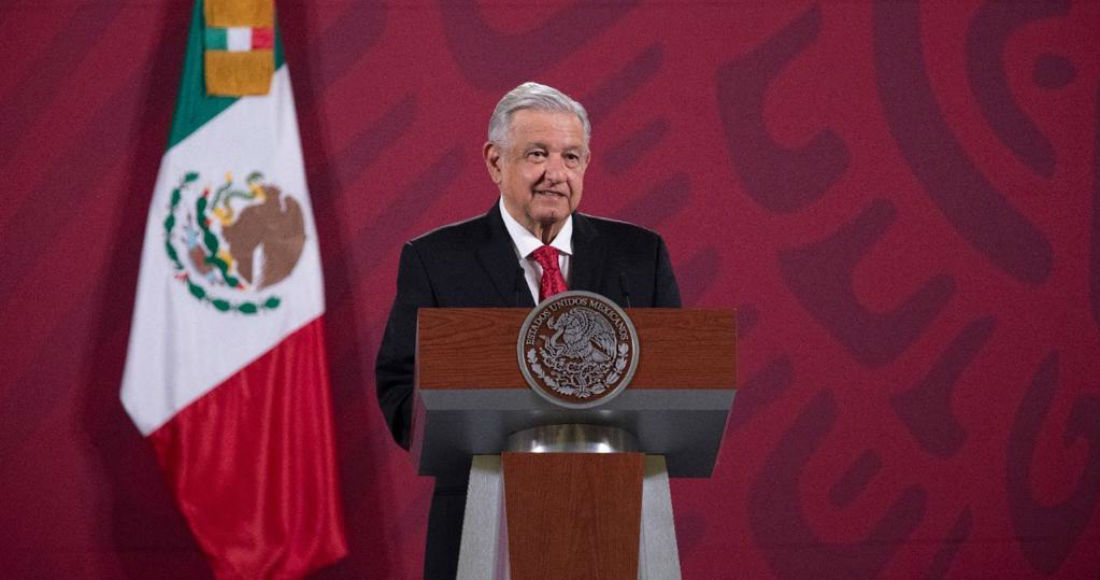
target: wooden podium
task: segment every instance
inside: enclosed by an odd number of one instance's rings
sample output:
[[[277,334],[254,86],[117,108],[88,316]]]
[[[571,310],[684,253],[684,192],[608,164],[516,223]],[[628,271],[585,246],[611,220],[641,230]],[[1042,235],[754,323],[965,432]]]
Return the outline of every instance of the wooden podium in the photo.
[[[516,340],[529,309],[474,308],[466,309],[423,309],[419,311],[412,450],[421,474],[453,478],[473,455],[458,572],[458,578],[608,578],[680,578],[668,477],[710,477],[735,393],[735,320],[733,311],[678,309],[628,309],[640,342],[639,364],[630,386],[615,398],[593,409],[567,409],[545,400],[527,385],[518,366]]]

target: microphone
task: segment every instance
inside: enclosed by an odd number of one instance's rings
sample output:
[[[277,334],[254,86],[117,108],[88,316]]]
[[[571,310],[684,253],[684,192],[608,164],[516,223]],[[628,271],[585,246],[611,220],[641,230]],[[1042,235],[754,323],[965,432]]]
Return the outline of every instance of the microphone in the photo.
[[[631,308],[631,297],[629,287],[628,279],[626,273],[621,271],[619,277],[619,281],[620,289],[624,299],[627,308]]]

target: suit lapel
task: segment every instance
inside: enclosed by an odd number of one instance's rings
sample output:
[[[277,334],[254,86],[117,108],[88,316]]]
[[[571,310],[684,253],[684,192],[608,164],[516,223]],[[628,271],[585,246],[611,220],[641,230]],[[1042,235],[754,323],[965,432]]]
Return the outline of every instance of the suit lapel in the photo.
[[[523,306],[534,307],[535,305],[525,283],[521,280],[517,283],[519,267],[513,243],[505,227],[498,204],[494,204],[485,218],[487,233],[484,243],[477,249],[477,258],[499,294],[502,306]]]
[[[579,213],[573,213],[573,257],[571,265],[571,273],[570,290],[584,290],[599,293],[603,286],[603,279],[606,254],[606,247],[595,228],[587,217]]]

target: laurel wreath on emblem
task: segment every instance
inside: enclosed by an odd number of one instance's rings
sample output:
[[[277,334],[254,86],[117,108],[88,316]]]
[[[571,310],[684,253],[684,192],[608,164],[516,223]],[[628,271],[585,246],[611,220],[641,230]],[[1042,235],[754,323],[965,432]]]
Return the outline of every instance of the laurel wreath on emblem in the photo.
[[[605,318],[595,311],[588,308],[575,308],[547,321],[547,326],[556,332],[537,348],[529,348],[525,353],[530,370],[553,390],[564,395],[585,398],[601,394],[620,380],[629,360],[630,348],[628,344],[616,341],[614,330]]]
[[[187,172],[171,193],[168,215],[164,219],[165,250],[175,272],[174,277],[186,286],[192,296],[222,312],[234,311],[249,315],[275,310],[281,303],[281,299],[273,294],[258,300],[231,300],[211,292],[217,288],[227,291],[254,289],[259,290],[288,276],[296,263],[304,243],[300,206],[290,198],[284,198],[281,204],[279,188],[261,183],[264,175],[255,171],[246,178],[246,189],[233,189],[232,175],[227,174],[225,183],[213,191],[208,186],[197,197],[180,235],[176,235],[179,209],[184,195],[199,178],[198,172]],[[272,275],[264,282],[251,254],[254,249],[266,240],[257,237],[257,232],[270,232],[273,217],[284,232],[269,244],[276,259],[266,261],[275,264]],[[275,207],[261,208],[255,205],[237,211],[231,202],[237,199],[247,202],[274,202]],[[184,245],[191,268],[187,268],[175,243],[177,239]],[[235,252],[233,246],[226,243],[229,236],[239,241],[241,249]],[[215,231],[215,219],[219,227]]]

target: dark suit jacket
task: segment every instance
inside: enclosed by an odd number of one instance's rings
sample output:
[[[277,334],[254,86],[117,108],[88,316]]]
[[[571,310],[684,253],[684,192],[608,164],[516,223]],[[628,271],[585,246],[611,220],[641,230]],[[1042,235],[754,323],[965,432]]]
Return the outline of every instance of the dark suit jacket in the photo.
[[[396,295],[376,362],[377,387],[380,406],[396,441],[407,449],[412,400],[417,309],[423,307],[535,307],[497,203],[485,215],[440,228],[404,244],[400,258]],[[573,213],[573,254],[570,265],[570,289],[592,291],[608,297],[623,307],[680,307],[680,296],[664,242],[656,233],[631,224]]]

